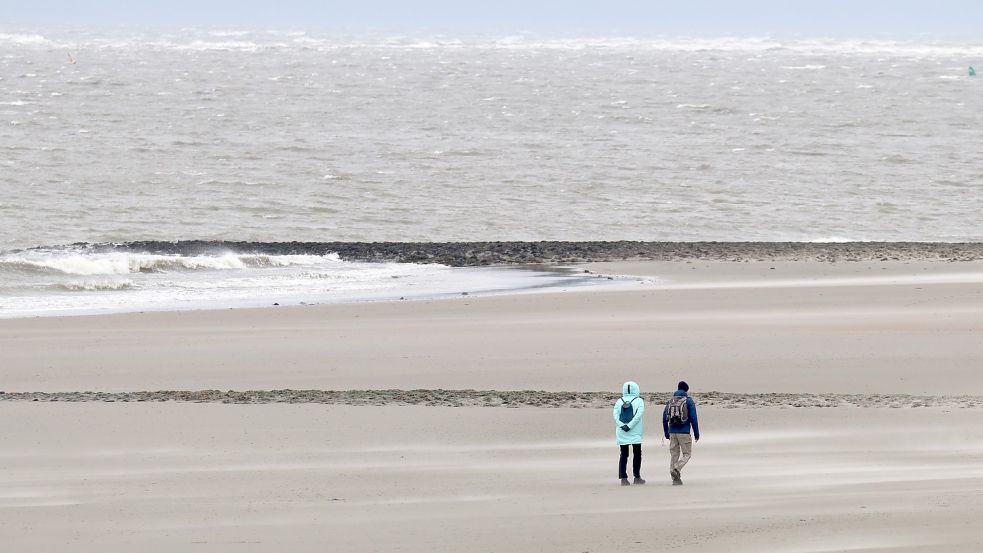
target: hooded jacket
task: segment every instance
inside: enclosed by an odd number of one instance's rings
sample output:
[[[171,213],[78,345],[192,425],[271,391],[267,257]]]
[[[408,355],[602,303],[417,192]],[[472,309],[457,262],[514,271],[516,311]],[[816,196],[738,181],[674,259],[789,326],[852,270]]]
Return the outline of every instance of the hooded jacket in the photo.
[[[663,413],[663,428],[666,439],[671,434],[675,433],[684,434],[689,434],[692,428],[693,435],[695,439],[699,440],[700,435],[695,401],[687,395],[687,392],[683,390],[677,390],[673,396],[687,396],[686,402],[689,421],[679,425],[670,425],[668,421],[668,401]]]
[[[616,430],[617,445],[641,444],[643,436],[644,430],[643,424],[644,402],[639,396],[640,391],[637,384],[632,381],[624,382],[623,389],[623,396],[615,402],[613,413]],[[621,422],[620,415],[623,403],[631,402],[634,415],[631,421],[627,423]],[[622,430],[622,425],[628,425],[629,431]]]

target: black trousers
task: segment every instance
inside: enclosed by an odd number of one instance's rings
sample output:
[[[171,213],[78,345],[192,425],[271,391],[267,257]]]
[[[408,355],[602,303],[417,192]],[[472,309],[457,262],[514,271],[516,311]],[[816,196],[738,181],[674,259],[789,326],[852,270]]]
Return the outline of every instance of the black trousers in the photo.
[[[627,464],[629,453],[629,445],[620,445],[619,474],[619,478],[623,479],[627,479]],[[641,448],[641,444],[632,444],[633,473],[636,478],[640,478],[640,472],[642,457]]]

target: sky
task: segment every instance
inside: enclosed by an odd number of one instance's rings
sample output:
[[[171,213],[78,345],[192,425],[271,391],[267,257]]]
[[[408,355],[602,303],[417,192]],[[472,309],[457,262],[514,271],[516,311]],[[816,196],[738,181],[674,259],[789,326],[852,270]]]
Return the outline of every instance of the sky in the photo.
[[[121,27],[285,28],[333,31],[533,32],[618,34],[757,35],[764,34],[777,35],[903,37],[922,36],[976,38],[983,23],[983,0],[594,0],[322,0],[165,0],[0,0],[0,29],[16,26]]]

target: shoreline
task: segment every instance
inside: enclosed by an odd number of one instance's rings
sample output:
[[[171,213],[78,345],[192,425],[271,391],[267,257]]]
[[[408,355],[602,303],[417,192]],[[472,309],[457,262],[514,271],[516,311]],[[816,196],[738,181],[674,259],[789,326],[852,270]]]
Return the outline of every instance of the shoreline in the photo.
[[[158,241],[147,240],[118,243],[84,243],[23,249],[10,251],[82,249],[95,252],[141,252],[169,255],[205,255],[232,251],[276,255],[322,255],[337,253],[342,260],[411,263],[437,263],[455,267],[545,263],[556,264],[585,263],[627,260],[666,261],[813,261],[833,262],[876,261],[933,261],[950,262],[983,260],[983,242],[739,242],[603,241],[514,241],[434,242],[255,242],[212,240]]]
[[[584,289],[601,289],[612,290],[644,279],[631,275],[614,275],[600,274],[569,264],[524,264],[469,267],[449,267],[450,271],[464,271],[459,277],[462,281],[455,287],[443,283],[431,284],[432,290],[407,287],[370,293],[358,289],[343,297],[323,297],[313,292],[310,296],[270,292],[267,298],[230,299],[223,303],[217,300],[209,300],[196,303],[117,305],[113,306],[68,308],[45,311],[6,313],[0,306],[0,320],[76,317],[111,316],[132,314],[242,310],[401,302],[454,300],[464,297],[492,297],[561,292]],[[471,281],[465,280],[468,272],[473,276]]]
[[[812,281],[834,275],[848,273],[835,286],[872,286],[879,282],[862,268],[885,270],[879,284],[934,284],[983,283],[983,243],[912,243],[618,242],[290,243],[186,241],[180,242],[133,242],[122,244],[83,244],[10,253],[9,268],[4,268],[0,297],[9,299],[0,306],[0,319],[48,318],[160,312],[259,309],[275,307],[445,299],[517,295],[582,288],[614,289],[639,282],[657,290],[686,287],[709,290],[725,286],[743,288],[812,286]],[[769,264],[766,270],[789,277],[783,282],[761,271],[761,264]],[[725,279],[706,279],[708,271],[723,274]],[[906,280],[890,275],[907,271]],[[327,266],[315,260],[331,259]],[[28,267],[36,273],[18,273]]]
[[[99,305],[49,307],[43,306],[31,311],[24,308],[0,306],[0,320],[6,320],[63,317],[86,317],[102,315],[122,315],[136,313],[153,313],[265,309],[275,307],[332,305],[404,301],[436,301],[467,297],[487,297],[559,292],[573,289],[601,287],[611,289],[641,280],[629,275],[612,276],[597,274],[569,264],[516,264],[467,267],[442,267],[442,273],[430,280],[413,281],[385,289],[373,289],[372,284],[338,293],[317,288],[304,291],[270,289],[246,298],[231,297],[219,299],[208,297],[199,298],[195,301],[184,299],[160,300],[152,297],[127,297],[131,290],[142,291],[140,286],[129,286],[113,292],[76,291],[79,300],[85,300],[85,294],[99,293],[105,302]],[[393,282],[405,282],[399,276],[393,275]]]
[[[504,271],[518,276],[537,273],[533,278],[555,274],[557,278],[544,282],[517,279],[503,280],[515,286],[506,288],[488,287],[491,281],[484,282],[483,287],[434,292],[404,291],[375,295],[354,295],[344,298],[284,298],[273,295],[266,299],[220,305],[214,302],[189,305],[142,306],[130,308],[99,308],[6,315],[0,308],[0,321],[127,316],[175,313],[213,313],[326,308],[330,306],[444,302],[484,298],[501,298],[563,293],[636,292],[640,289],[631,285],[640,284],[648,291],[689,291],[710,293],[726,289],[741,290],[901,286],[934,285],[983,285],[983,258],[976,260],[955,261],[897,260],[853,260],[842,263],[818,260],[755,260],[733,261],[715,259],[662,261],[642,259],[628,259],[573,263],[554,263],[544,262],[450,267],[453,271]]]

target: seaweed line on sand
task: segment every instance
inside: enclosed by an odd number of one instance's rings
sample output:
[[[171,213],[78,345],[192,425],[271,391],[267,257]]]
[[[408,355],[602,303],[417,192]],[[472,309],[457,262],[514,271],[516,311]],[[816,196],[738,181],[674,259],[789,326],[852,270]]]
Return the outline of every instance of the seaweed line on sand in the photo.
[[[221,391],[217,390],[173,390],[118,392],[77,391],[73,392],[0,392],[0,401],[69,402],[178,402],[244,404],[269,404],[273,403],[351,405],[410,405],[452,407],[607,408],[620,396],[609,392],[558,392],[527,390],[506,391],[500,390],[387,389],[383,390],[282,390]],[[757,393],[751,394],[720,392],[693,394],[700,405],[727,408],[823,408],[844,407],[869,408],[983,408],[983,396],[957,395],[924,396],[901,394],[859,394]],[[670,393],[643,393],[643,400],[660,405]]]

